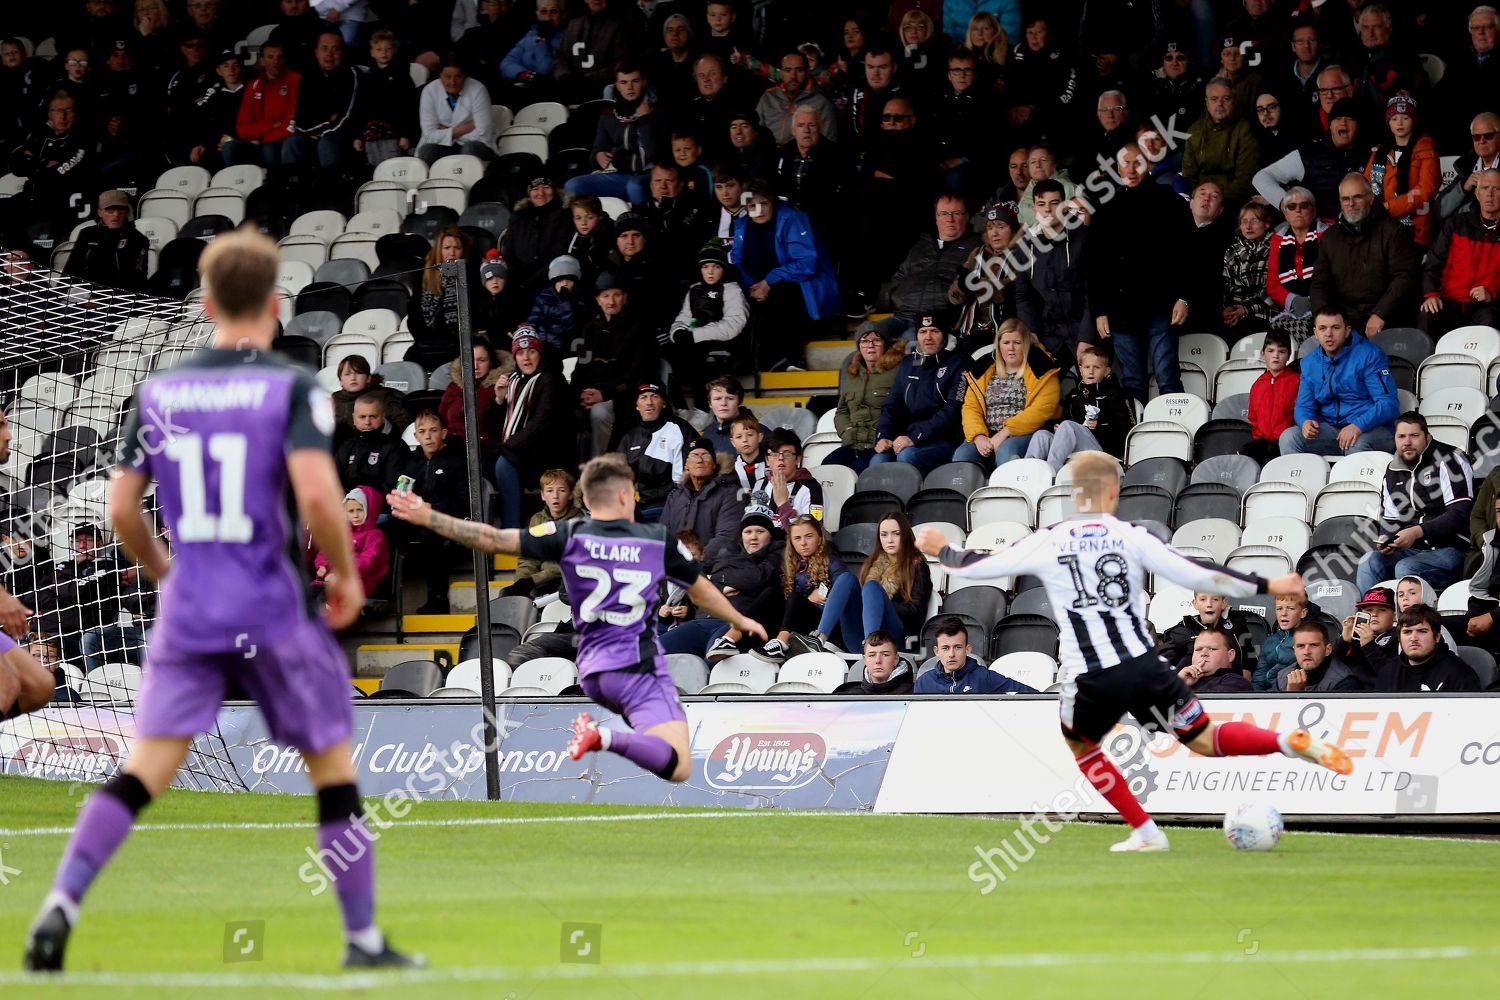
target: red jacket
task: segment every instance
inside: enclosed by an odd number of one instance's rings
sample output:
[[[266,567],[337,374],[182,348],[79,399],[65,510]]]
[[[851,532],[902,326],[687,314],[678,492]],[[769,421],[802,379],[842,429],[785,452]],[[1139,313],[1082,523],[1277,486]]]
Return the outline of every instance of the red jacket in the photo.
[[[290,125],[297,105],[300,76],[296,71],[288,71],[278,80],[270,83],[261,76],[246,85],[237,117],[236,129],[239,139],[264,143],[280,142],[291,135]]]
[[[1473,303],[1469,293],[1476,287],[1485,287],[1493,298],[1500,294],[1500,227],[1486,225],[1477,210],[1457,213],[1447,222],[1427,256],[1424,271],[1424,298],[1439,296],[1454,302],[1466,304]]]
[[[1301,376],[1286,369],[1280,376],[1273,379],[1269,372],[1263,372],[1252,386],[1250,394],[1249,416],[1254,439],[1274,441],[1295,422],[1294,411]]]
[[[1291,294],[1308,296],[1317,258],[1318,241],[1330,225],[1324,220],[1316,218],[1303,243],[1298,244],[1292,235],[1289,224],[1283,222],[1270,237],[1267,280],[1267,292],[1278,308],[1285,310]]]

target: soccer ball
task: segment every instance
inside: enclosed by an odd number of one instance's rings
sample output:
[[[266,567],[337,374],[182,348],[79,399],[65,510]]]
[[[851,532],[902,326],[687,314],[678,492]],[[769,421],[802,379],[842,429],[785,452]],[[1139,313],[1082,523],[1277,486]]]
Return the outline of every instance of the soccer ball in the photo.
[[[1283,819],[1279,811],[1272,806],[1260,803],[1242,803],[1225,815],[1223,826],[1225,836],[1230,845],[1239,851],[1270,851],[1277,845],[1284,829]]]

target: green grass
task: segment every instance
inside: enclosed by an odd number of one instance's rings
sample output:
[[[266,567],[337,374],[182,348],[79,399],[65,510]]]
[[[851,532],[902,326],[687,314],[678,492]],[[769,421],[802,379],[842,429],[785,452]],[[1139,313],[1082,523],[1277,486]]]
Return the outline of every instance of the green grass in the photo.
[[[1288,834],[1271,854],[1235,854],[1217,830],[1177,828],[1168,855],[1111,856],[1104,849],[1122,833],[1118,826],[1070,824],[988,896],[967,877],[977,846],[997,846],[1017,825],[985,818],[798,814],[455,826],[413,825],[412,820],[621,816],[650,809],[424,802],[384,835],[379,846],[380,920],[399,946],[427,953],[434,975],[399,983],[335,982],[342,938],[332,892],[313,898],[297,876],[313,838],[307,829],[139,830],[94,887],[68,957],[75,978],[37,984],[17,975],[22,938],[66,841],[62,834],[16,835],[18,829],[71,825],[81,793],[62,783],[0,778],[0,853],[12,873],[0,891],[0,992],[5,996],[161,997],[335,995],[427,997],[819,998],[1126,996],[1315,998],[1493,994],[1500,895],[1500,842]],[[172,792],[142,817],[146,824],[304,823],[314,811],[310,799]],[[599,965],[559,963],[561,927],[565,920],[603,925]],[[265,920],[264,961],[225,964],[224,925],[240,920]],[[1337,953],[1349,949],[1402,949],[1393,955]],[[1422,947],[1460,949],[1444,956],[1415,956]]]

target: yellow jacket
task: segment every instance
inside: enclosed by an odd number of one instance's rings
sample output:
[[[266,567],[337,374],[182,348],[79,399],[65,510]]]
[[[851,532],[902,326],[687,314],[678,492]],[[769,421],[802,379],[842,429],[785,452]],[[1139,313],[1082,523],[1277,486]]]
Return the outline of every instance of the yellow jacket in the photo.
[[[1025,408],[1005,422],[1005,427],[1013,437],[1027,435],[1041,429],[1060,416],[1059,366],[1049,353],[1038,346],[1030,350],[1021,371],[1026,390]],[[986,421],[986,391],[996,371],[996,363],[991,359],[979,359],[973,363],[966,374],[966,388],[962,414],[964,441],[970,442],[980,435],[990,435],[1000,430],[989,428]]]

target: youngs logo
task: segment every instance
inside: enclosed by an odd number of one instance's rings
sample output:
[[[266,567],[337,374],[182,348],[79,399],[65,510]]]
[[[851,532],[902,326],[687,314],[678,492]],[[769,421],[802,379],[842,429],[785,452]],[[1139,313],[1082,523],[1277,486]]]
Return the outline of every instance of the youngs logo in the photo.
[[[9,772],[31,777],[50,778],[66,778],[87,781],[99,781],[112,775],[128,755],[128,745],[124,736],[111,733],[81,734],[65,731],[35,734],[32,738],[20,739],[9,753],[0,744],[0,757],[9,756],[18,766],[12,766]]]
[[[1069,532],[1070,537],[1077,538],[1089,538],[1102,537],[1108,533],[1108,529],[1103,524],[1086,524],[1071,528]]]
[[[735,733],[720,741],[708,758],[705,773],[709,786],[724,790],[785,790],[799,788],[811,782],[828,759],[825,740],[818,733]]]

